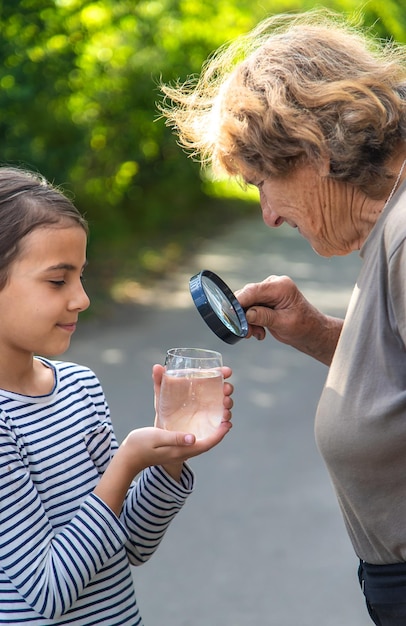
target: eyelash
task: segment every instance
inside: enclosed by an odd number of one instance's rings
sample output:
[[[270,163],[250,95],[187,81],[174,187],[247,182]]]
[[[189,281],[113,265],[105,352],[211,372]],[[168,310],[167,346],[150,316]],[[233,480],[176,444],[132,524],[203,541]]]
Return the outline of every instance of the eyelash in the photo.
[[[65,285],[67,281],[63,280],[51,280],[50,283],[56,287],[61,287]],[[85,279],[83,275],[80,278],[81,283],[83,284],[85,281]]]

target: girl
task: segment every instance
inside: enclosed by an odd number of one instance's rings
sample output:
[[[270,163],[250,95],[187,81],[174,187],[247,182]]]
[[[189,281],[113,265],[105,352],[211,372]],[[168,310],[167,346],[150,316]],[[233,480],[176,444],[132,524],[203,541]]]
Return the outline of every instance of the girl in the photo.
[[[141,565],[154,553],[170,523],[182,506],[193,487],[193,474],[184,461],[211,448],[221,441],[230,428],[232,385],[224,384],[224,421],[213,436],[197,443],[193,435],[164,431],[157,426],[133,430],[118,448],[103,391],[94,373],[84,366],[44,358],[62,354],[68,347],[80,313],[90,305],[81,281],[86,262],[87,224],[68,199],[39,176],[18,169],[2,167],[0,173],[0,624],[29,624],[35,626],[54,624],[133,626],[142,624],[134,593],[129,564]],[[163,368],[157,364],[153,369],[155,394],[159,392]],[[224,368],[225,377],[230,377],[231,369]]]

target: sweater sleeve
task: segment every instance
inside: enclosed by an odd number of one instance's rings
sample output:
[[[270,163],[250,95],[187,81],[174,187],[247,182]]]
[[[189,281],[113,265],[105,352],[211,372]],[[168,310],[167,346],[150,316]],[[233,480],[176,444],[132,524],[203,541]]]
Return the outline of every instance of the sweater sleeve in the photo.
[[[162,467],[150,467],[143,471],[130,490],[123,509],[121,519],[128,531],[130,536],[126,546],[129,559],[133,565],[139,565],[147,561],[157,549],[171,522],[183,506],[189,494],[193,491],[194,483],[194,475],[189,466],[185,463],[179,484],[167,474]]]
[[[146,468],[133,483],[127,495],[120,519],[128,534],[128,540],[126,544],[127,555],[131,564],[140,565],[147,561],[157,549],[171,522],[183,506],[194,487],[194,474],[188,465],[184,464],[179,483],[169,476],[161,466]],[[102,393],[99,381],[94,375],[95,385],[100,387],[99,417],[108,428],[99,428],[92,432],[87,445],[88,451],[100,475],[104,472],[110,459],[119,448],[111,421],[109,406]],[[107,447],[105,436],[109,428],[111,436]]]
[[[75,516],[57,533],[53,530],[26,465],[25,452],[8,421],[7,417],[0,416],[0,564],[9,579],[28,604],[41,616],[55,620],[69,609],[94,576],[103,566],[129,540],[129,534],[124,526],[104,503],[93,494],[87,495]]]

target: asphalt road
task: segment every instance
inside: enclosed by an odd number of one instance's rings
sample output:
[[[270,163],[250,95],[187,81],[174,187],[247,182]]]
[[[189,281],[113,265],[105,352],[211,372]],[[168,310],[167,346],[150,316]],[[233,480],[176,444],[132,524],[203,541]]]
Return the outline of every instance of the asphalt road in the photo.
[[[323,366],[268,337],[263,343],[247,339],[231,347],[221,342],[207,328],[192,305],[188,290],[189,277],[204,267],[219,273],[234,291],[247,282],[258,281],[271,274],[289,274],[314,304],[335,315],[343,314],[360,264],[357,255],[327,260],[319,258],[294,230],[284,226],[276,232],[268,229],[259,218],[234,225],[227,234],[209,242],[189,265],[150,292],[138,293],[139,303],[123,307],[109,320],[82,323],[65,358],[90,365],[101,379],[110,405],[117,436],[121,440],[129,430],[153,423],[151,368],[154,362],[162,362],[167,348],[177,346],[198,346],[221,350],[225,363],[233,367],[234,398],[233,429],[221,446],[190,462],[197,475],[197,488],[170,529],[152,561],[133,571],[138,599],[147,626],[370,626],[356,579],[356,563],[325,468],[313,440],[313,417],[327,371]]]

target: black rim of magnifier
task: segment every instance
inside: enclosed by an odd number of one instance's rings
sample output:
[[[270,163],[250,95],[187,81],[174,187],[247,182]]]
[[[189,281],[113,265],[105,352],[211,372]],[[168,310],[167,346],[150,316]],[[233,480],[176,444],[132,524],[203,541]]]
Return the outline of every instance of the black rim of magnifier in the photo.
[[[248,325],[244,311],[234,294],[225,282],[216,274],[209,270],[203,270],[190,279],[189,284],[191,294],[195,305],[201,316],[209,327],[220,339],[229,344],[233,344],[246,337],[248,330]],[[204,276],[210,279],[223,293],[235,312],[238,319],[241,332],[237,333],[231,330],[218,316],[213,309],[206,294],[202,280]]]

